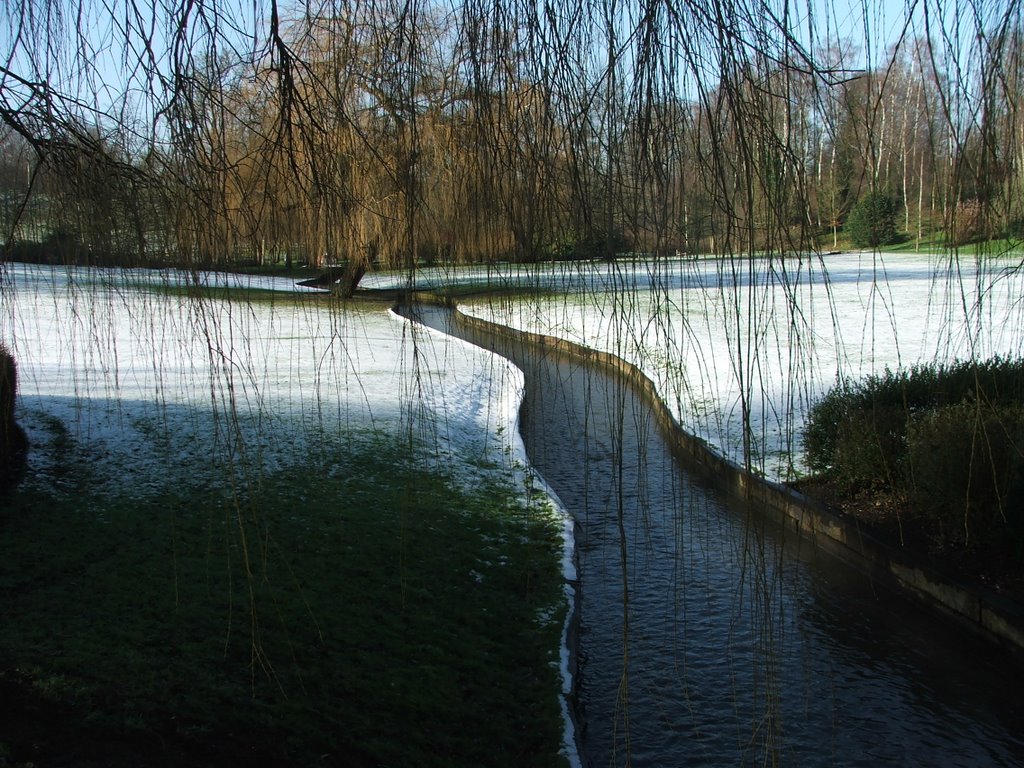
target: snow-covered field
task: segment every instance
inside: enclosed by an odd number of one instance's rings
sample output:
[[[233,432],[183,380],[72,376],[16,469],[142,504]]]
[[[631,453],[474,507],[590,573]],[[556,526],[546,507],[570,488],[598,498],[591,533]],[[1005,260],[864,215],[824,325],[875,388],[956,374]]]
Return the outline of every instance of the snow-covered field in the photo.
[[[192,299],[164,289],[187,287],[195,277],[171,271],[68,270],[8,265],[5,269],[0,339],[13,348],[21,369],[22,415],[37,441],[45,431],[36,416],[47,412],[67,424],[111,463],[138,450],[99,450],[103,443],[128,447],[156,428],[192,439],[172,441],[185,453],[160,457],[166,466],[191,465],[193,455],[238,448],[268,467],[303,451],[315,451],[323,434],[346,432],[415,436],[467,469],[523,462],[514,425],[522,378],[514,368],[488,354],[401,321],[380,308],[344,309],[321,300],[304,301],[293,281],[220,274],[199,275],[206,286],[282,290],[291,296],[256,294],[251,302]],[[684,425],[736,460],[744,458],[744,413],[748,413],[750,462],[773,477],[800,466],[800,433],[809,404],[838,380],[930,361],[1022,353],[1024,279],[1014,258],[950,260],[949,256],[853,253],[796,260],[660,260],[440,269],[416,274],[418,286],[485,283],[539,289],[515,296],[464,302],[465,311],[511,326],[567,338],[614,353],[643,367]],[[379,274],[366,277],[367,287],[403,285],[407,276]],[[118,477],[116,465],[105,476]]]
[[[19,366],[19,414],[35,444],[48,442],[58,422],[78,444],[87,445],[98,475],[113,483],[151,461],[154,479],[213,469],[208,457],[218,454],[272,469],[318,451],[322,436],[377,435],[386,439],[422,441],[443,464],[455,462],[468,473],[485,466],[512,467],[523,460],[515,423],[522,384],[520,373],[502,359],[458,341],[418,328],[391,314],[384,305],[359,308],[285,294],[253,293],[250,302],[194,298],[164,289],[185,285],[179,273],[106,270],[69,270],[10,265],[6,269],[0,340],[13,350]],[[208,285],[292,290],[293,282],[207,274]],[[154,433],[162,435],[163,451],[155,453]],[[42,461],[46,452],[32,451],[32,461]]]
[[[426,449],[421,454],[469,485],[487,473],[513,473],[517,481],[529,478],[516,426],[523,376],[504,359],[397,318],[382,305],[343,305],[296,290],[293,282],[220,275],[200,276],[211,287],[252,288],[248,301],[196,297],[186,290],[193,278],[175,272],[109,271],[2,265],[0,273],[0,340],[14,352],[20,371],[19,417],[35,447],[27,482],[61,484],[54,461],[71,443],[92,477],[115,493],[159,493],[171,483],[224,483],[227,469],[274,471],[361,438],[413,441]],[[1024,278],[1009,261],[951,263],[928,256],[850,254],[797,261],[648,261],[449,271],[421,276],[435,284],[491,281],[540,289],[522,294],[464,303],[465,311],[516,327],[561,336],[620,355],[644,368],[684,424],[733,458],[742,459],[744,412],[751,429],[751,461],[770,475],[781,475],[799,451],[799,433],[808,405],[837,379],[918,363],[1022,352]],[[386,287],[405,278],[377,274],[366,284]]]
[[[958,260],[930,255],[852,253],[814,258],[778,260],[677,260],[565,265],[527,273],[510,273],[507,280],[559,291],[465,302],[464,311],[513,327],[558,336],[617,354],[643,368],[684,425],[735,460],[744,461],[744,422],[749,423],[749,457],[752,465],[773,477],[785,476],[792,467],[801,468],[801,430],[810,404],[838,380],[936,361],[1020,354],[1024,343],[1022,304],[1024,281],[1017,258],[982,260],[966,256]]]

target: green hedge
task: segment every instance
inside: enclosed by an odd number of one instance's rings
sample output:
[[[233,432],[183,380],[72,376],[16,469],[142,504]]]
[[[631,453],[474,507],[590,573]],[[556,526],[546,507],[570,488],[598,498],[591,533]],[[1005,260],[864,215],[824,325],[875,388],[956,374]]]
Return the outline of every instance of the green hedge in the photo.
[[[833,480],[843,492],[884,491],[906,498],[927,519],[936,539],[953,546],[1011,547],[1018,557],[1024,556],[1024,539],[1021,508],[1024,503],[1024,360],[997,357],[986,361],[915,367],[909,370],[870,376],[858,382],[840,382],[812,406],[803,435],[807,462],[814,474]]]
[[[882,405],[863,409],[855,409],[845,414],[838,424],[834,457],[835,468],[849,490],[892,487],[897,481],[901,470],[902,445],[905,439],[906,423],[905,411],[899,407]]]
[[[934,522],[939,540],[960,547],[979,547],[990,550],[1007,548],[1019,559],[1024,553],[1024,536],[1022,531],[1024,495],[1024,406],[995,406],[979,403],[964,403],[937,409],[913,420],[908,427],[906,458],[908,496],[914,507]]]
[[[887,452],[905,453],[898,447],[905,444],[907,423],[917,414],[937,408],[968,402],[984,403],[991,406],[1024,404],[1024,359],[995,357],[981,362],[958,362],[946,365],[916,366],[908,370],[869,376],[858,382],[839,382],[811,407],[804,433],[804,440],[807,462],[813,472],[846,482],[853,489],[860,485],[856,478],[864,473],[863,467],[848,467],[842,456],[870,453],[870,449],[851,446],[850,441],[866,441],[884,446]],[[893,460],[887,459],[883,464],[891,468]],[[872,475],[872,485],[881,479]]]

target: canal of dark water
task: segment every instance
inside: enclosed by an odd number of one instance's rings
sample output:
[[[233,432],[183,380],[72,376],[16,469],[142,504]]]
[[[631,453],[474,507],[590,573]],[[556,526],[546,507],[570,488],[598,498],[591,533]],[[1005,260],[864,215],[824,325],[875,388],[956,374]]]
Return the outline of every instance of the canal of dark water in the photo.
[[[529,345],[480,337],[452,325],[446,311],[419,307],[418,320],[509,357],[525,374],[525,396],[521,411],[521,429],[529,459],[575,519],[579,582],[578,677],[579,742],[585,764],[596,766],[880,766],[1016,766],[1024,764],[1024,708],[1020,669],[995,647],[913,601],[872,584],[869,578],[698,482],[676,464],[645,403],[617,379],[563,357],[541,354]]]

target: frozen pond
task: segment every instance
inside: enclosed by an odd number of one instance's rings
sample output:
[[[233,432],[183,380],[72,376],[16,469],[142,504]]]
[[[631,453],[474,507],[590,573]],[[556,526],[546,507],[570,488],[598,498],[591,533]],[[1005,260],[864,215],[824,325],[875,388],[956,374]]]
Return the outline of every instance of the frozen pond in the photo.
[[[582,370],[516,368],[488,352],[390,315],[384,305],[344,305],[295,291],[292,283],[213,275],[201,277],[212,286],[250,289],[247,302],[194,297],[192,278],[176,273],[54,269],[7,265],[0,337],[16,352],[22,376],[19,414],[36,446],[57,441],[56,422],[89,448],[96,475],[141,495],[173,482],[224,482],[224,472],[271,468],[318,449],[324,436],[374,435],[414,440],[438,467],[469,479],[479,472],[514,471],[526,455],[516,431],[519,396],[530,382],[524,413],[531,458],[580,523],[582,693],[588,725],[581,738],[600,763],[743,765],[777,759],[783,765],[1013,765],[1022,757],[1021,712],[1002,668],[972,639],[952,634],[915,606],[875,592],[864,579],[750,521],[678,471],[658,446],[647,416],[624,394]],[[978,265],[951,281],[935,259],[900,256],[897,264],[850,255],[789,263],[669,262],[575,265],[518,270],[496,268],[426,275],[439,284],[489,281],[537,289],[526,294],[470,303],[471,312],[514,326],[577,340],[635,361],[649,373],[682,421],[728,454],[743,457],[743,413],[748,413],[750,461],[772,473],[783,473],[808,402],[840,376],[932,359],[1020,351],[1019,276]],[[37,451],[28,482],[49,482],[44,451]],[[402,279],[381,275],[367,284],[401,284]]]

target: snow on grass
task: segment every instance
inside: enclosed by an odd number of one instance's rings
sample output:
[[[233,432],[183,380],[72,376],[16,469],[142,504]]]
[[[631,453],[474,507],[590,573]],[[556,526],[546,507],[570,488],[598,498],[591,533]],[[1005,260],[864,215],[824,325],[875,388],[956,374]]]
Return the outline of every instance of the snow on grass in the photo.
[[[406,326],[413,333],[424,334],[436,343],[424,345],[428,358],[424,367],[429,371],[447,370],[449,359],[464,356],[472,361],[470,377],[461,376],[461,387],[447,390],[447,397],[436,401],[428,399],[435,411],[446,415],[446,429],[439,434],[440,455],[478,455],[477,469],[487,472],[497,465],[512,471],[517,485],[523,489],[525,502],[535,510],[547,508],[549,515],[561,524],[562,550],[563,598],[568,610],[562,610],[563,606],[552,606],[538,614],[538,623],[548,624],[560,612],[563,616],[559,663],[562,692],[560,703],[563,720],[563,754],[572,768],[578,768],[582,764],[576,745],[575,725],[569,701],[576,694],[569,640],[577,598],[574,584],[577,578],[573,519],[555,493],[529,464],[519,428],[519,411],[524,391],[523,372],[505,358],[486,353],[471,344],[426,327],[411,324]],[[468,480],[473,474],[473,464],[464,465],[461,476]],[[393,315],[398,322],[408,323],[397,316]]]
[[[746,449],[752,466],[777,479],[802,469],[800,432],[811,403],[838,380],[929,362],[1021,353],[1023,275],[1007,260],[960,259],[927,255],[853,253],[816,258],[643,261],[550,268],[548,284],[562,291],[466,301],[464,311],[517,328],[557,336],[619,355],[645,370],[684,426],[733,459],[743,462]]]
[[[32,442],[26,483],[52,486],[53,492],[73,494],[83,484],[114,496],[155,497],[178,485],[215,488],[300,464],[303,457],[319,457],[326,447],[371,434],[428,449],[417,453],[467,489],[493,478],[513,478],[531,512],[549,515],[563,527],[565,579],[575,579],[570,520],[528,466],[517,425],[524,377],[510,362],[473,346],[406,321],[379,305],[341,304],[324,295],[302,295],[288,279],[216,274],[39,267],[4,265],[4,311],[0,318],[0,338],[13,352],[19,364],[19,418]],[[572,685],[567,651],[568,611],[561,652],[566,757],[578,766],[567,700]],[[273,291],[248,302],[218,297],[214,289]],[[565,600],[572,606],[573,588],[565,584]]]
[[[12,349],[20,367],[20,413],[34,444],[51,443],[58,422],[61,439],[79,444],[98,475],[113,483],[131,469],[169,479],[177,470],[186,476],[212,468],[207,456],[224,456],[271,471],[301,455],[319,450],[319,435],[367,432],[421,441],[438,449],[444,464],[456,460],[470,468],[508,468],[524,458],[516,443],[515,422],[522,383],[510,366],[488,353],[439,335],[427,334],[388,314],[385,305],[341,305],[326,298],[280,295],[276,300],[245,302],[185,295],[159,290],[184,284],[180,273],[73,269],[10,265],[0,336]],[[203,285],[292,290],[291,280],[210,274]],[[42,452],[33,451],[32,461],[44,461]]]

